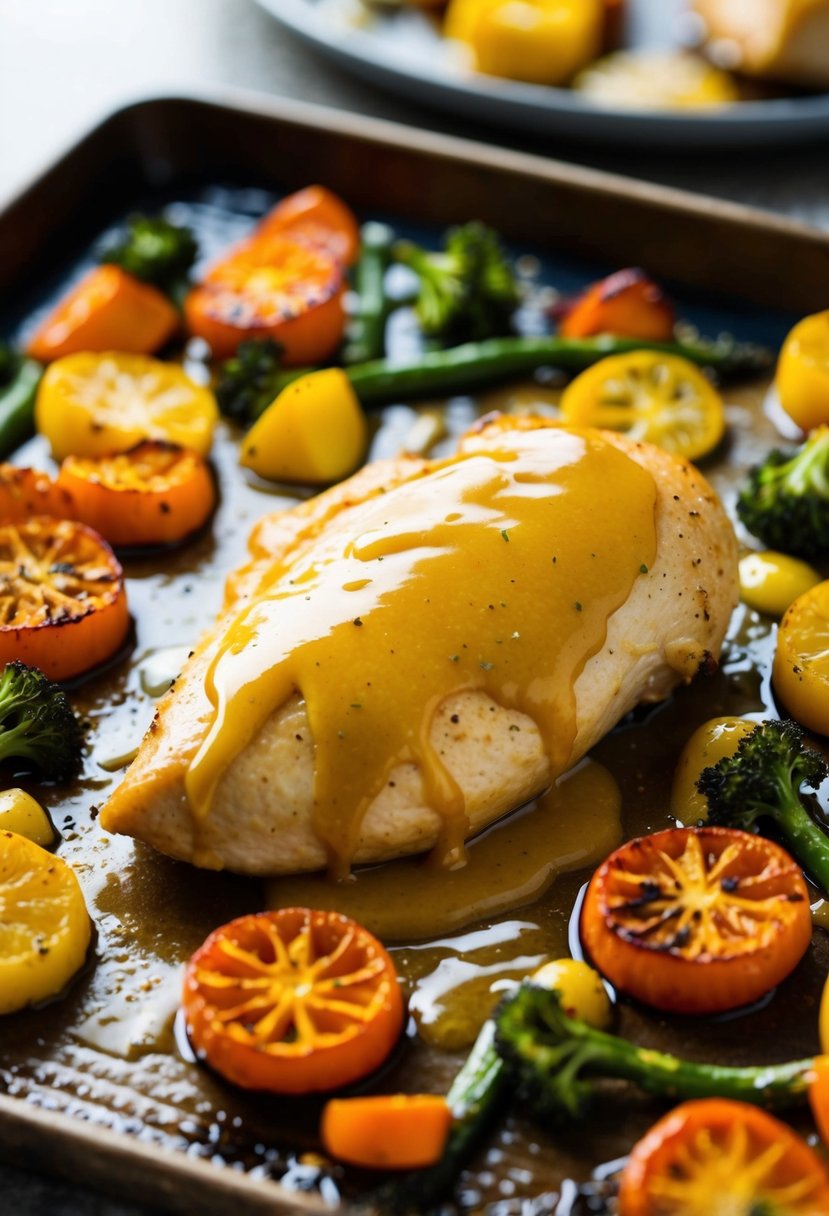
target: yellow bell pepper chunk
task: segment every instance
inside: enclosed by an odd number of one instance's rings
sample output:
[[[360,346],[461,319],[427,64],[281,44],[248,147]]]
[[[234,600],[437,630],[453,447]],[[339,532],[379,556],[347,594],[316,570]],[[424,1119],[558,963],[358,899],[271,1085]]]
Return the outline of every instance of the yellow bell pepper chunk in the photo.
[[[146,438],[179,444],[207,456],[219,413],[212,391],[193,382],[180,366],[141,355],[112,352],[102,354],[85,352],[58,359],[49,366],[40,384],[35,406],[35,427],[50,442],[53,457],[59,461],[67,456],[96,457],[127,450]]]
[[[445,32],[448,37],[460,41],[469,47],[477,70],[489,74],[538,84],[555,85],[563,84],[601,52],[605,12],[603,0],[450,0],[446,18]]]
[[[770,616],[780,617],[797,598],[821,581],[819,573],[806,562],[775,551],[766,551],[744,555],[739,564],[740,593],[742,601],[755,610]]]
[[[327,484],[340,480],[352,472],[363,459],[368,441],[367,421],[347,375],[341,369],[333,368],[310,373],[289,384],[261,416],[245,437],[239,463],[266,479],[311,484]]]
[[[638,50],[615,52],[589,65],[573,82],[573,87],[598,104],[610,108],[625,107],[651,110],[699,108],[729,104],[739,100],[738,90],[732,77],[699,57],[686,52]]]
[[[10,1013],[58,994],[83,964],[91,937],[91,925],[75,872],[63,861],[18,833],[0,831],[0,1014]]]
[[[55,833],[48,816],[39,803],[27,792],[19,788],[13,788],[0,792],[0,831],[11,831],[23,836],[46,849],[55,842]]]
[[[803,318],[791,331],[784,342],[779,358],[775,383],[782,408],[806,432],[829,422],[829,310]]]

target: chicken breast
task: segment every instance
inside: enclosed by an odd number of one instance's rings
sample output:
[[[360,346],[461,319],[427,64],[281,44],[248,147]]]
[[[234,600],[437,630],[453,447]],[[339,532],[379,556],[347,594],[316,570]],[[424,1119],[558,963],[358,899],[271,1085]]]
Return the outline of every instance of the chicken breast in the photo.
[[[228,581],[225,606],[217,625],[200,643],[159,710],[136,759],[101,813],[102,825],[197,865],[265,876],[311,871],[329,865],[344,815],[333,814],[331,832],[320,829],[341,788],[365,792],[358,816],[349,818],[346,864],[380,861],[444,845],[445,852],[544,789],[640,702],[660,700],[718,654],[738,593],[736,540],[720,502],[695,467],[651,446],[611,433],[573,432],[536,419],[500,419],[467,436],[455,461],[402,460],[378,463],[294,510],[262,520],[250,539],[251,561]],[[395,579],[362,615],[346,622],[308,624],[296,587],[334,551],[353,561],[355,547],[363,569]],[[289,675],[277,684],[262,682],[292,658],[267,648],[293,645],[314,658],[320,637],[358,649],[356,666],[348,652],[322,683]],[[406,650],[406,680],[382,701],[372,729],[392,741],[379,769],[362,767],[369,744],[361,734],[378,680]],[[318,703],[336,695],[351,668],[366,676],[364,702],[345,705],[345,730],[332,730]],[[456,535],[463,539],[451,555],[449,587],[418,581],[424,569],[437,571],[445,548]],[[450,652],[442,634],[461,621],[475,656]],[[465,482],[455,501],[453,483],[472,472],[491,497],[475,497]],[[247,662],[247,675],[222,694],[224,663],[232,674]],[[371,590],[367,578],[343,584],[356,603]],[[401,747],[397,732],[398,716],[419,715]],[[394,543],[377,529],[398,511]],[[399,577],[391,567],[413,551],[418,559]],[[397,619],[388,587],[409,598]],[[550,666],[545,651],[558,648],[570,666]],[[412,691],[434,669],[441,682]],[[571,485],[573,470],[586,472],[588,483]],[[485,561],[474,549],[485,529]],[[522,660],[512,658],[525,644],[533,648]],[[429,604],[423,623],[413,605]],[[483,651],[476,629],[493,644]],[[397,634],[382,623],[398,619]]]
[[[713,57],[725,66],[755,77],[818,88],[829,87],[829,0],[694,0],[694,7],[704,23],[707,47]]]

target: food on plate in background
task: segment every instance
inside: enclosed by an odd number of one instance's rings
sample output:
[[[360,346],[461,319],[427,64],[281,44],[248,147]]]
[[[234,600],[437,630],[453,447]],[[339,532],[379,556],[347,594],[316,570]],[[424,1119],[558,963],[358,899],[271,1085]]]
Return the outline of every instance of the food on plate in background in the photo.
[[[819,88],[829,87],[829,2],[825,0],[754,0],[753,4],[740,0],[692,0],[692,6],[704,23],[706,47],[710,55],[730,68],[754,77]]]
[[[276,530],[277,544],[255,560],[238,603],[232,600],[165,700],[138,758],[102,812],[102,824],[204,865],[272,875],[328,867],[341,873],[356,861],[375,861],[435,847],[443,857],[462,856],[463,839],[537,793],[577,760],[641,699],[658,700],[717,655],[736,596],[736,545],[719,500],[692,466],[656,448],[610,433],[581,435],[536,419],[500,419],[468,435],[457,456],[433,463],[407,459],[375,465],[296,511]],[[250,781],[257,783],[257,816],[240,815]],[[686,562],[693,556],[695,593],[687,595]],[[332,662],[339,674],[335,686],[327,673]]]
[[[703,109],[728,105],[739,100],[739,92],[733,77],[699,56],[684,51],[620,50],[592,62],[577,75],[573,82],[573,89],[591,101],[606,108],[626,108],[647,110],[662,109],[672,110]]]
[[[444,28],[446,36],[463,44],[469,50],[474,68],[485,73],[538,84],[559,85],[567,83],[575,73],[597,57],[601,50],[604,37],[605,6],[602,0],[449,0]]]

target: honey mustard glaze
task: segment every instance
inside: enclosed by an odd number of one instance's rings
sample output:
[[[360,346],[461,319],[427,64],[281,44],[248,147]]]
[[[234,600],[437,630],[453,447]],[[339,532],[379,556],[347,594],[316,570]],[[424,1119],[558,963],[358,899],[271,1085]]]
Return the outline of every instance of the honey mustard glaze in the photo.
[[[261,581],[252,600],[235,612],[205,680],[213,718],[186,775],[186,791],[196,820],[206,818],[220,777],[273,713],[297,692],[304,698],[315,747],[314,830],[326,848],[332,873],[344,875],[354,857],[364,814],[397,765],[410,761],[420,767],[424,803],[440,814],[443,826],[437,855],[450,862],[461,857],[469,826],[463,793],[429,738],[433,715],[446,696],[465,690],[482,690],[501,706],[528,714],[536,722],[548,757],[551,780],[567,769],[577,729],[574,685],[587,660],[603,646],[609,617],[625,602],[640,571],[654,560],[656,488],[651,474],[595,433],[545,429],[503,432],[496,447],[453,456],[336,516],[309,547],[300,547]]]

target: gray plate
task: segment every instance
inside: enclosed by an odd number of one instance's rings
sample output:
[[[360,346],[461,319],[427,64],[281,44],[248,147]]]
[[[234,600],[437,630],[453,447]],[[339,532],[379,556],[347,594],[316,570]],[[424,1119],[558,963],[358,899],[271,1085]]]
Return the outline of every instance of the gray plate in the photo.
[[[355,75],[422,104],[487,123],[536,135],[584,139],[607,144],[623,143],[691,149],[768,144],[812,139],[829,134],[829,93],[747,101],[707,112],[661,112],[604,108],[569,90],[503,80],[465,70],[453,57],[449,45],[439,38],[426,15],[411,11],[362,18],[359,0],[256,0],[278,21]],[[683,0],[639,0],[632,5],[631,42],[640,47],[676,44],[675,28]]]

